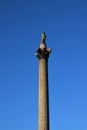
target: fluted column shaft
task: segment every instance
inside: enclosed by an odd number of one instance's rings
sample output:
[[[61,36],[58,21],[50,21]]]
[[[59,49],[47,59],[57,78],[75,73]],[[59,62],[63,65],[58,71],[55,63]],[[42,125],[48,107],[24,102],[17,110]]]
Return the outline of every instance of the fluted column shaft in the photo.
[[[38,110],[39,108],[38,113],[38,118],[39,116],[38,123],[38,130],[49,130],[49,107],[48,109],[49,105],[48,92],[48,58],[47,57],[43,57],[39,59],[39,106]]]

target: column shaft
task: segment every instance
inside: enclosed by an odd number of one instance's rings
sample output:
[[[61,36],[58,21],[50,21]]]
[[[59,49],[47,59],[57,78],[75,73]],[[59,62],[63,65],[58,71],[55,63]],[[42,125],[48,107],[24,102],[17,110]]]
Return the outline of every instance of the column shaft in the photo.
[[[48,61],[46,60],[49,60],[45,57],[40,59],[39,60],[39,106],[38,110],[39,108],[38,113],[38,118],[39,116],[38,123],[38,130],[49,130],[49,107],[48,109],[49,105],[48,92]]]

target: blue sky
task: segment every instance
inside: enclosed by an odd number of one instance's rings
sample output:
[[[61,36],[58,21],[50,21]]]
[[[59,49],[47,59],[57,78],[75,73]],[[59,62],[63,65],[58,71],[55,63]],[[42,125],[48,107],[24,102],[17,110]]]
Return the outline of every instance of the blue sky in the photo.
[[[36,0],[16,0],[10,1],[0,0],[0,130],[38,130],[38,60],[35,56],[36,49],[38,49],[41,38],[41,34],[44,30],[47,35],[47,46],[52,48],[52,52],[49,58],[49,85],[50,107],[50,130],[87,130],[87,68],[87,4],[86,0]]]

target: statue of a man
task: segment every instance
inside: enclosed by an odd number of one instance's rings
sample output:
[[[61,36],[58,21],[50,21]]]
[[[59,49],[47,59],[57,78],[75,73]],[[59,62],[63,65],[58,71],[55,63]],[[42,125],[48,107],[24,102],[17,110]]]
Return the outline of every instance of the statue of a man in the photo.
[[[42,42],[44,42],[45,44],[46,39],[46,35],[44,31],[42,34]]]

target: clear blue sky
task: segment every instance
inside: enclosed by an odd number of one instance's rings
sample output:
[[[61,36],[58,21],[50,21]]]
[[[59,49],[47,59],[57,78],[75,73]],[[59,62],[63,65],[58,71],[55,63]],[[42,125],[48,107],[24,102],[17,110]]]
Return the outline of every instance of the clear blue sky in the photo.
[[[36,49],[39,45],[41,38],[41,34],[44,30],[47,35],[47,46],[53,49],[49,59],[49,76],[50,110],[50,130],[87,130],[87,68],[87,0],[25,0],[0,0],[0,130],[38,130],[37,122],[38,116],[38,60],[35,56]]]

